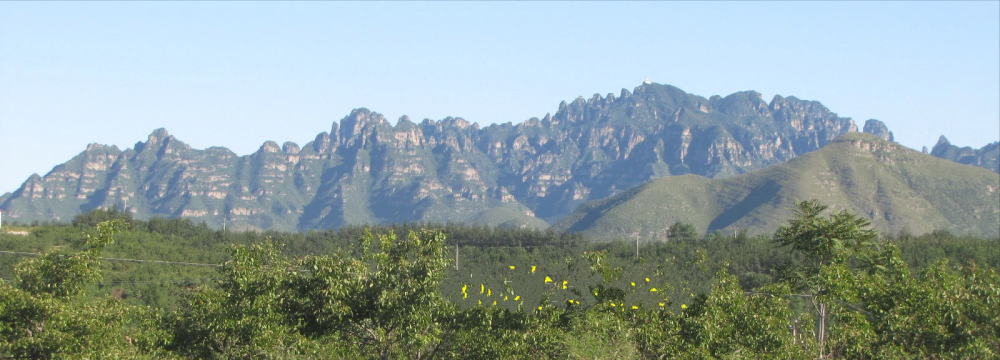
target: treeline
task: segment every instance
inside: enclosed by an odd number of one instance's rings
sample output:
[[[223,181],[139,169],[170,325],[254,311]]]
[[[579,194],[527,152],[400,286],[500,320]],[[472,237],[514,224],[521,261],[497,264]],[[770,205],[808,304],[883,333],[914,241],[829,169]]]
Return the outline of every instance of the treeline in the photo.
[[[627,242],[594,243],[580,236],[546,231],[438,224],[407,224],[296,233],[221,232],[187,220],[137,220],[114,210],[82,214],[69,226],[35,226],[27,236],[0,234],[0,251],[46,253],[40,257],[0,255],[0,357],[257,358],[829,358],[995,358],[1000,355],[1000,291],[998,239],[977,239],[944,233],[882,237],[870,230],[866,221],[847,213],[825,214],[823,205],[802,202],[797,216],[772,236],[677,234],[672,242],[639,244]],[[137,263],[121,259],[158,260],[168,263]]]

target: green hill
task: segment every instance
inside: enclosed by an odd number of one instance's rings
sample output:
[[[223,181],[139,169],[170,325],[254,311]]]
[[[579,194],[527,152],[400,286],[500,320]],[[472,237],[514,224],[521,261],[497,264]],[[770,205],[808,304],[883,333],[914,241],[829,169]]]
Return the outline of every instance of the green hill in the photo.
[[[711,179],[695,175],[676,176],[658,179],[612,197],[587,203],[556,224],[555,228],[581,232],[604,238],[641,236],[648,239],[665,240],[670,226],[678,221],[694,224],[700,230],[729,232],[745,229],[752,234],[772,232],[789,216],[795,201],[817,199],[835,209],[847,209],[871,220],[874,228],[883,233],[909,232],[919,234],[937,230],[947,230],[955,233],[994,236],[1000,234],[1000,175],[985,169],[961,164],[927,155],[865,133],[849,133],[841,136],[821,149],[755,172],[722,179]]]

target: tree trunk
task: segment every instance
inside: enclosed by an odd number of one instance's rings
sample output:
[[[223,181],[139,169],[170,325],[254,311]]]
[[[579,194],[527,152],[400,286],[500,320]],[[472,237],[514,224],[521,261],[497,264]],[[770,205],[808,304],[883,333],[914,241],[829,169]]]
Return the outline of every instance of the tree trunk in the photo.
[[[826,305],[823,303],[819,303],[819,329],[818,333],[819,343],[819,359],[823,359],[824,357],[825,328],[826,312]]]

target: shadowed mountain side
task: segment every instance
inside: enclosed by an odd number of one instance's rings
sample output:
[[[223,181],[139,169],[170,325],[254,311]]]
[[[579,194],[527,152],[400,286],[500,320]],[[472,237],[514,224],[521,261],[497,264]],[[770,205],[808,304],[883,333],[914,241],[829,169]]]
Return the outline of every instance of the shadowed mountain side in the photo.
[[[795,203],[800,200],[817,199],[835,209],[846,209],[868,218],[878,231],[892,233],[904,230],[918,234],[940,229],[983,236],[997,236],[1000,231],[1000,175],[981,168],[966,166],[917,152],[869,134],[851,133],[840,137],[821,149],[780,164],[747,174],[721,179],[712,179],[696,176],[680,176],[658,179],[631,190],[603,200],[587,203],[555,225],[559,229],[578,231],[605,238],[641,236],[648,239],[665,240],[671,225],[678,221],[694,224],[699,229],[710,232],[746,230],[752,234],[771,233],[790,216]]]

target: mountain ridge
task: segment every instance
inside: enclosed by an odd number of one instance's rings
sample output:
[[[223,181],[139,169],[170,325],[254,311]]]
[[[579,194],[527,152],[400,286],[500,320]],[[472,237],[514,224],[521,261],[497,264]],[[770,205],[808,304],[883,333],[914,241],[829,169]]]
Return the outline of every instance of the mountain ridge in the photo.
[[[951,144],[943,134],[930,152],[931,155],[963,164],[980,167],[1000,173],[1000,142],[992,142],[978,149],[970,147],[959,147]]]
[[[223,147],[194,149],[159,128],[129,149],[96,144],[43,176],[33,175],[16,191],[0,197],[0,206],[15,221],[65,221],[85,210],[124,205],[138,217],[187,217],[220,228],[296,230],[334,228],[348,224],[417,221],[481,221],[493,225],[547,227],[589,200],[601,199],[661,177],[692,174],[716,178],[734,176],[788,160],[817,149],[842,134],[859,131],[852,119],[839,116],[818,102],[776,95],[767,103],[754,90],[705,98],[669,85],[643,84],[635,89],[561,102],[556,113],[514,124],[509,122],[482,127],[458,117],[415,122],[404,116],[393,126],[382,115],[364,108],[356,109],[306,144],[266,142],[254,153],[241,156]],[[878,120],[869,120],[873,128],[889,130]]]
[[[706,232],[746,230],[752,234],[773,233],[791,213],[795,203],[802,200],[817,199],[835,209],[845,209],[868,218],[875,229],[888,234],[907,232],[918,234],[939,230],[987,236],[1000,236],[1000,176],[985,169],[967,166],[921,153],[870,134],[853,133],[842,135],[821,149],[780,164],[739,176],[720,179],[686,176],[658,179],[612,197],[587,203],[555,225],[559,229],[588,233],[603,238],[640,236],[644,238],[663,240],[669,237],[669,227],[678,221],[692,224]]]

